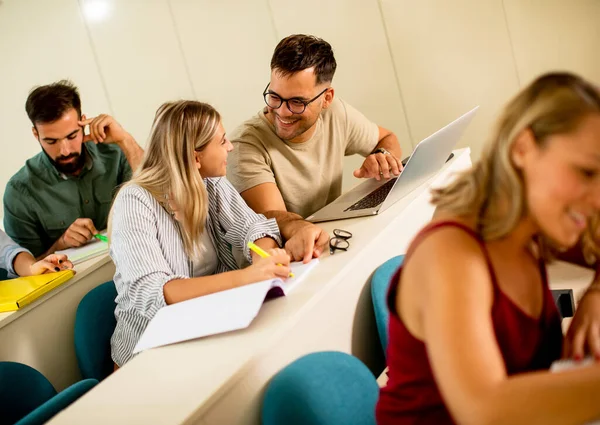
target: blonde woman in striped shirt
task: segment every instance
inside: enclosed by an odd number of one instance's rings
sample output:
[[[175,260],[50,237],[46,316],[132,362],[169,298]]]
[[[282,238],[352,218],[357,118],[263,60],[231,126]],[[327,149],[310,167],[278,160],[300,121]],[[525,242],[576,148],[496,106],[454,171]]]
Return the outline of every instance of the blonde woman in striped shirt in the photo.
[[[112,209],[110,231],[111,241],[110,254],[116,266],[114,281],[118,292],[115,314],[118,323],[111,340],[112,358],[119,367],[132,358],[132,350],[149,322],[159,309],[166,305],[275,277],[286,277],[289,273],[289,256],[280,248],[282,242],[277,223],[253,212],[225,178],[227,155],[234,148],[226,136],[218,112],[209,105],[194,101],[178,101],[162,105],[156,113],[148,146],[141,164],[131,181],[118,192]],[[256,258],[246,247],[251,240],[272,254],[269,258]],[[245,263],[252,264],[242,269]]]

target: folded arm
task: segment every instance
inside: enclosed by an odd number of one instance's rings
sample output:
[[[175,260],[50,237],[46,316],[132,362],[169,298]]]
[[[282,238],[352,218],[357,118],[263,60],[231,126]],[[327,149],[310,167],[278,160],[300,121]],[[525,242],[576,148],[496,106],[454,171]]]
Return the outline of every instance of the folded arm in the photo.
[[[285,247],[288,252],[294,261],[302,261],[307,262],[314,258],[319,257],[326,249],[329,239],[329,234],[319,227],[305,220],[297,214],[293,213],[287,211],[282,195],[275,183],[264,183],[244,191],[241,195],[250,208],[268,218],[274,218],[277,222],[283,237],[287,241]]]

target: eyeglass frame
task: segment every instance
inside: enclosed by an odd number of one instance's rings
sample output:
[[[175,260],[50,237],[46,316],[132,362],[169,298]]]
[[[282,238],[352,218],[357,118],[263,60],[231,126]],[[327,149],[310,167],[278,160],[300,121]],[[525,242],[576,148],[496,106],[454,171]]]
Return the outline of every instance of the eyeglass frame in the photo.
[[[300,115],[304,113],[307,107],[330,89],[331,87],[326,88],[315,97],[307,101],[305,101],[299,98],[295,97],[285,99],[275,92],[269,92],[268,89],[270,85],[270,81],[265,88],[263,92],[263,98],[267,106],[272,109],[276,110],[280,108],[285,103],[288,109],[291,113]],[[275,108],[270,105],[267,100],[266,95],[272,94],[278,97],[281,101],[279,106]],[[304,105],[302,112],[296,112],[291,110],[289,103],[290,100],[294,100],[299,102]]]
[[[350,245],[349,240],[353,237],[352,233],[346,230],[340,229],[334,229],[333,231],[334,237],[330,239],[329,243],[330,251],[330,255],[334,254],[335,250],[347,251]],[[344,248],[342,247],[336,246],[331,243],[335,240],[342,241],[346,242],[348,246]],[[343,232],[349,236],[340,234]]]

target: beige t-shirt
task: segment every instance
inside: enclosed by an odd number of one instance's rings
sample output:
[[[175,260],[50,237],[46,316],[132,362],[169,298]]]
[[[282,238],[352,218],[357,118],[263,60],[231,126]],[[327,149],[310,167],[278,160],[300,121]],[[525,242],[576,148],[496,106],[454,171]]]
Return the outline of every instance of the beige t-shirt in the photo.
[[[358,111],[340,99],[335,98],[329,108],[323,111],[317,121],[317,128],[311,139],[301,143],[292,143],[284,141],[277,136],[272,125],[265,116],[265,110],[261,110],[258,114],[234,130],[230,136],[235,149],[228,155],[227,177],[239,193],[261,184],[271,182],[277,185],[285,202],[287,210],[306,217],[328,204],[341,195],[344,156],[356,154],[367,156],[374,150],[378,142],[379,127]]]

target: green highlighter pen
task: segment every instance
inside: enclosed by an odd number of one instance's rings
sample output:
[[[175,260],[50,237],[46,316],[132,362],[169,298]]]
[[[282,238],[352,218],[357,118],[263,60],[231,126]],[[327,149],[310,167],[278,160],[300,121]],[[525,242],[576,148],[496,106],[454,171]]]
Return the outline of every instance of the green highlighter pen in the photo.
[[[106,236],[99,234],[95,234],[94,237],[99,240],[107,243],[109,242],[108,238]]]

